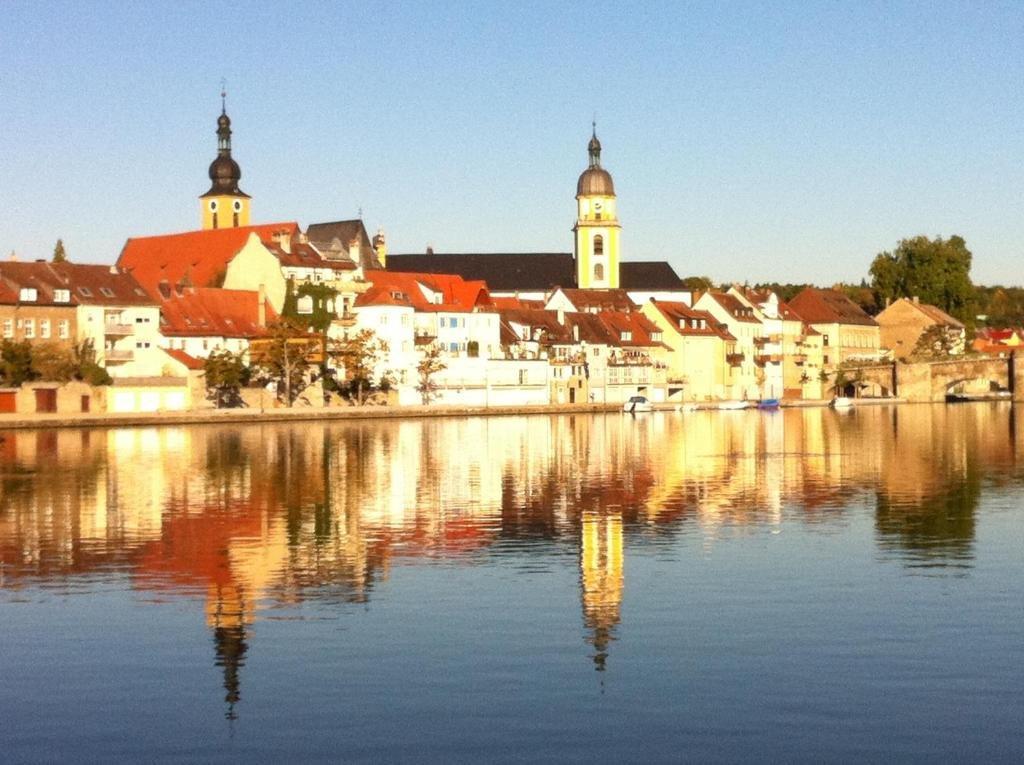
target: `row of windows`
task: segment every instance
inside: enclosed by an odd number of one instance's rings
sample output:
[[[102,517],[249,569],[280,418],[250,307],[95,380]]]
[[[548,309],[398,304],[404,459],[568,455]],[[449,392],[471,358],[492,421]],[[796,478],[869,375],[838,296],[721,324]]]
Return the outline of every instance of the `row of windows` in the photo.
[[[23,334],[26,339],[36,339],[36,319],[18,319],[17,328],[23,330]],[[40,339],[51,339],[51,321],[47,319],[40,319],[38,325]],[[70,321],[62,319],[57,322],[58,339],[70,339]],[[3,337],[8,340],[15,337],[15,323],[13,319],[8,318],[3,320]]]
[[[19,301],[24,302],[36,302],[39,298],[38,292],[37,288],[24,287],[19,289]],[[58,303],[69,303],[71,298],[71,293],[70,289],[55,289],[53,292],[53,302]],[[87,298],[93,297],[93,293],[90,287],[81,286],[77,288],[80,295]],[[110,298],[115,297],[115,293],[110,287],[100,287],[99,292],[104,296]],[[141,296],[145,294],[139,288],[134,291]]]

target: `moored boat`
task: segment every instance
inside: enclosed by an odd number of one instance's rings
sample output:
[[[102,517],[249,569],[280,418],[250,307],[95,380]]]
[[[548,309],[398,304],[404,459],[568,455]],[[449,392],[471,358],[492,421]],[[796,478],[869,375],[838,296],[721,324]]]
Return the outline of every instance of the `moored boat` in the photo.
[[[830,406],[835,409],[846,409],[853,406],[853,399],[846,397],[836,397],[830,402]]]
[[[775,398],[761,399],[756,405],[759,410],[766,410],[768,411],[780,409],[780,400]]]
[[[749,408],[751,402],[736,400],[720,401],[717,406],[717,409],[722,410],[740,410]]]

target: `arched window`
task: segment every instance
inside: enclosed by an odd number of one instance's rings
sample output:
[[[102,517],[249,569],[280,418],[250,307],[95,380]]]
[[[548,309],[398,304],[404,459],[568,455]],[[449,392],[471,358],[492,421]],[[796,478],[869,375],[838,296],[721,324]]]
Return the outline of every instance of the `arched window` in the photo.
[[[594,266],[594,281],[603,281],[604,277],[604,265],[599,263]]]
[[[603,255],[603,237],[600,235],[595,235],[593,245],[595,255]]]

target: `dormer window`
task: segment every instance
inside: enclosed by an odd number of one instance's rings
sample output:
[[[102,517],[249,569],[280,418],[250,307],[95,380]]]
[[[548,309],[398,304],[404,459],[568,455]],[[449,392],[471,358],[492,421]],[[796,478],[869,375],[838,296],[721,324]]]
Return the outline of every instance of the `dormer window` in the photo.
[[[100,290],[101,294],[107,297],[113,298],[115,294],[110,288],[106,287],[101,287]]]
[[[662,339],[662,334],[659,330],[658,332],[652,332],[651,337],[652,341],[656,342],[660,342]]]
[[[90,288],[82,286],[78,288],[80,294],[85,297],[92,297],[92,293]]]
[[[64,289],[55,289],[54,292],[54,302],[59,303],[70,303],[70,290]]]
[[[20,289],[19,296],[19,300],[23,302],[35,302],[39,296],[36,288],[24,287]]]
[[[632,341],[632,335],[631,331],[625,330],[620,332],[620,339],[623,341]]]

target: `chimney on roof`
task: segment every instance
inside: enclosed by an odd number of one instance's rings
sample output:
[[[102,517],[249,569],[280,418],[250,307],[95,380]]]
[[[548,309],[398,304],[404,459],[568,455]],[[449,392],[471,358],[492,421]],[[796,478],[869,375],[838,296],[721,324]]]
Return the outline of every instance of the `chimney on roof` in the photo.
[[[434,255],[434,250],[432,244],[428,244],[426,248],[426,254],[429,255]]]
[[[307,233],[299,229],[298,236],[298,242],[301,244],[308,244],[309,241]]]
[[[919,297],[915,295],[915,296],[912,297],[912,302],[915,304],[919,304]]]
[[[277,243],[284,252],[290,255],[291,251],[291,233],[287,230],[281,230],[273,233],[272,236],[272,240]]]
[[[111,265],[109,269],[110,274],[115,275],[119,273],[118,269],[116,265]]]
[[[259,326],[264,327],[266,326],[266,291],[265,286],[262,282],[258,288],[257,322]]]
[[[18,259],[16,252],[12,249],[9,256],[9,260],[12,262],[16,262]]]

